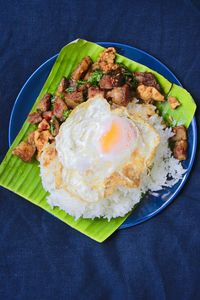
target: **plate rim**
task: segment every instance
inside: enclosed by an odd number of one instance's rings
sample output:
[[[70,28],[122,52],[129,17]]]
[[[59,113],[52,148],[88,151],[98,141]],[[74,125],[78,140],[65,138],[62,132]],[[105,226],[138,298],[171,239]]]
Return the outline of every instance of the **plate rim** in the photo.
[[[192,169],[196,157],[197,145],[197,130],[196,117],[194,116],[190,124],[192,128],[193,134],[193,141],[190,160],[188,168],[186,173],[183,177],[181,182],[177,188],[167,201],[163,203],[164,204],[151,213],[141,218],[134,222],[134,224],[130,224],[126,223],[127,218],[124,222],[118,229],[124,229],[135,226],[144,222],[152,218],[158,214],[174,201],[182,189],[185,184]],[[29,82],[35,75],[38,72],[47,64],[53,60],[58,57],[59,52],[42,63],[28,78],[23,85],[18,94],[14,103],[11,111],[9,120],[8,139],[9,148],[12,144],[11,137],[12,123],[13,117],[15,113],[15,109],[18,103],[20,97]],[[135,47],[126,44],[113,42],[95,42],[98,44],[104,46],[112,45],[117,47],[128,48],[134,50],[143,54],[154,60],[167,70],[176,80],[178,85],[183,86],[171,70],[163,63],[158,59],[145,51]]]

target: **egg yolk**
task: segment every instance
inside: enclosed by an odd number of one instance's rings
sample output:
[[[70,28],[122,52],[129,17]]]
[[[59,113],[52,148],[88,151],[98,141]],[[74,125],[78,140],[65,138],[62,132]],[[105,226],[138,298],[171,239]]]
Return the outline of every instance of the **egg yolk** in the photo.
[[[106,152],[110,152],[115,145],[119,143],[120,139],[120,126],[116,122],[112,122],[112,124],[109,130],[101,137],[100,141],[103,152],[108,153]]]

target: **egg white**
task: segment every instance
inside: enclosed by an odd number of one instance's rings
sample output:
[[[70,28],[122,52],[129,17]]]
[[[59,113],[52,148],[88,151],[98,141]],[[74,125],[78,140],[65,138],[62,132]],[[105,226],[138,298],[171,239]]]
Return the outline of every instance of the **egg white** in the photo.
[[[136,186],[136,179],[138,184],[138,179],[144,170],[149,166],[158,143],[158,135],[154,129],[137,115],[129,115],[127,108],[116,109],[111,111],[110,106],[106,100],[100,96],[98,96],[78,106],[72,112],[66,121],[61,125],[59,133],[56,138],[55,147],[57,154],[57,161],[56,165],[60,164],[60,167],[54,171],[54,175],[60,183],[55,189],[61,188],[67,192],[69,196],[81,202],[88,202],[92,203],[104,200],[106,196],[112,194],[119,186],[132,187]],[[127,145],[123,139],[119,145],[112,151],[108,154],[103,153],[99,143],[100,139],[104,133],[109,127],[110,123],[113,119],[121,122],[122,126],[130,126],[135,132],[135,139]],[[46,154],[44,150],[41,160],[43,162]],[[137,178],[133,176],[130,170],[136,174]],[[42,168],[45,163],[41,163]]]

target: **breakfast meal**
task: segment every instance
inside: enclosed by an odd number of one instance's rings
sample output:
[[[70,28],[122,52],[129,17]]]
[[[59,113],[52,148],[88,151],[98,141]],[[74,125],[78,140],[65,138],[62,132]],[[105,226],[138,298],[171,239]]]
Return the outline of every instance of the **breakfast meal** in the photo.
[[[39,161],[40,175],[44,189],[49,193],[47,200],[52,207],[59,207],[77,219],[81,217],[87,218],[103,217],[109,219],[126,215],[142,198],[145,193],[154,193],[165,187],[171,187],[180,180],[185,172],[181,162],[187,159],[188,140],[186,127],[180,123],[173,127],[161,117],[157,104],[167,102],[172,110],[178,110],[181,106],[181,99],[173,96],[166,96],[153,73],[136,71],[132,72],[124,64],[116,62],[116,50],[110,47],[102,51],[95,62],[88,56],[84,57],[68,78],[63,77],[54,94],[48,93],[44,94],[37,106],[36,111],[29,114],[28,119],[29,123],[33,124],[35,130],[28,134],[27,138],[20,143],[12,150],[12,154],[27,162],[37,159]]]

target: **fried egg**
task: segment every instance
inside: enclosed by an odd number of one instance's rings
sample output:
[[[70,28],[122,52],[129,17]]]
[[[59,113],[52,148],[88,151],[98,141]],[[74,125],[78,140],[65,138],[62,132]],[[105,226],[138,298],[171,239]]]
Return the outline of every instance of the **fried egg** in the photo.
[[[95,202],[104,199],[113,193],[118,186],[131,187],[139,187],[141,174],[149,167],[152,162],[155,150],[159,142],[159,136],[155,130],[151,126],[138,116],[133,114],[129,114],[126,108],[111,110],[108,102],[100,96],[97,96],[81,104],[74,109],[66,121],[61,125],[59,133],[57,136],[55,145],[59,161],[62,167],[60,177],[62,182],[61,185],[65,190],[80,201]]]

